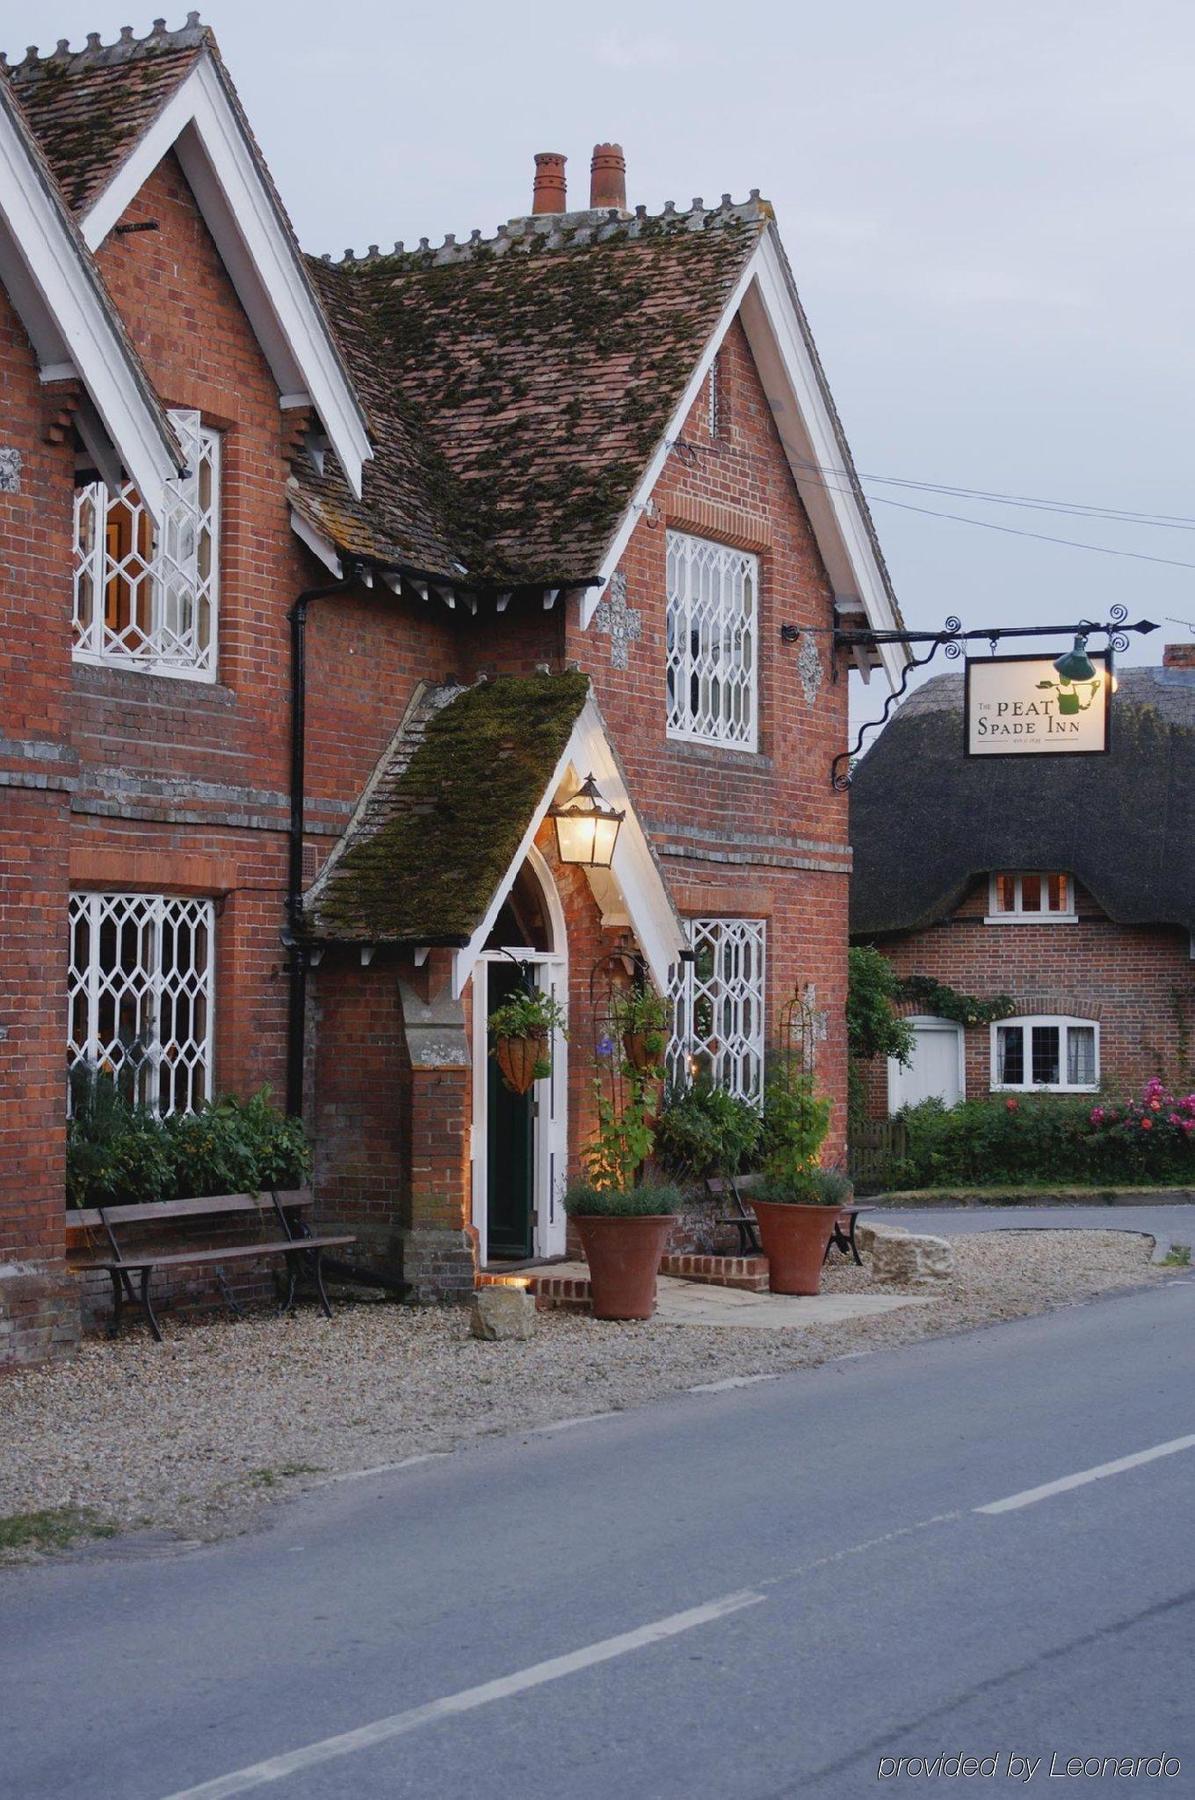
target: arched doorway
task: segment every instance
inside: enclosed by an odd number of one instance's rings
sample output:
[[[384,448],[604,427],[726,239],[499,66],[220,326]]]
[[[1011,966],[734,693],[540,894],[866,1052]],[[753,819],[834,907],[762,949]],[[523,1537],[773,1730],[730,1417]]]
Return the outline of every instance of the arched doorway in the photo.
[[[567,1152],[567,1048],[559,1033],[551,1046],[552,1072],[521,1097],[506,1089],[491,1053],[487,1017],[527,974],[567,1006],[567,938],[564,916],[551,871],[542,855],[532,846],[503,903],[486,944],[473,968],[473,1061],[472,1208],[483,1264],[511,1263],[564,1254],[565,1220],[561,1203]]]

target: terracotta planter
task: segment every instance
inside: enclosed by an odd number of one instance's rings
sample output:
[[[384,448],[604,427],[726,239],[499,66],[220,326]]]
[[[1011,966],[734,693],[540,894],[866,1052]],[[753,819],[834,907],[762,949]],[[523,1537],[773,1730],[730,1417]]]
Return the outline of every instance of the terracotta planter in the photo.
[[[577,1216],[575,1220],[590,1272],[593,1317],[610,1320],[650,1319],[656,1306],[656,1277],[668,1237],[678,1221],[678,1215],[651,1215],[634,1217]]]
[[[545,1054],[546,1034],[537,1036],[496,1038],[495,1055],[504,1082],[516,1094],[526,1094],[536,1080],[536,1065]]]
[[[659,1035],[640,1032],[628,1031],[623,1033],[622,1042],[625,1055],[632,1067],[638,1071],[643,1072],[654,1067],[659,1067],[663,1059],[662,1053],[653,1056],[648,1047],[649,1036]]]
[[[805,1204],[784,1204],[751,1199],[757,1219],[761,1244],[769,1266],[769,1289],[776,1294],[812,1295],[819,1293],[823,1261],[839,1212],[837,1207]]]

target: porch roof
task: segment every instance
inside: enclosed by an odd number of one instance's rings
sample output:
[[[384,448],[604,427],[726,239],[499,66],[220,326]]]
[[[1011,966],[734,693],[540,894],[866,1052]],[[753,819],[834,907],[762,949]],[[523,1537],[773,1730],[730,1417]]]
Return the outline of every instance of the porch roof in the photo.
[[[367,786],[350,827],[305,901],[305,917],[314,938],[332,941],[465,946],[481,922],[552,779],[589,694],[588,678],[572,673],[499,678],[470,687],[442,686],[423,689]]]

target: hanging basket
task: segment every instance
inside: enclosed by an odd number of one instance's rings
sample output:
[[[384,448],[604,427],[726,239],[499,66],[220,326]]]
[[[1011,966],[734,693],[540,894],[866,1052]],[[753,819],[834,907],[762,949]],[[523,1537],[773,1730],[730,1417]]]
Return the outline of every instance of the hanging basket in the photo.
[[[495,1044],[495,1056],[504,1084],[514,1093],[522,1095],[528,1092],[537,1078],[537,1068],[545,1056],[546,1034],[515,1037],[497,1037]]]
[[[655,1034],[633,1031],[625,1031],[622,1037],[623,1050],[628,1061],[635,1070],[641,1073],[660,1068],[663,1061],[662,1052],[653,1054],[649,1046]]]

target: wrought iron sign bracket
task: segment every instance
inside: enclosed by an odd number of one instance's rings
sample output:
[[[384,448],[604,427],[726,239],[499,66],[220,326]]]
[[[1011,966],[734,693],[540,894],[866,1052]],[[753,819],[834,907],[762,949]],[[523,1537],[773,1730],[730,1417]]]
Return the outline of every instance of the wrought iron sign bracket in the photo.
[[[886,644],[925,646],[924,653],[909,656],[897,686],[890,694],[878,719],[863,723],[851,747],[835,756],[831,766],[831,784],[835,790],[844,791],[851,785],[852,767],[868,734],[881,728],[905,692],[911,674],[931,661],[941,649],[949,660],[958,660],[969,642],[987,643],[993,655],[1000,641],[1008,638],[1105,636],[1111,670],[1111,654],[1128,649],[1129,634],[1148,634],[1159,627],[1148,619],[1126,624],[1128,608],[1118,604],[1111,607],[1106,624],[1087,620],[1062,624],[988,627],[963,631],[960,618],[950,615],[938,632],[833,629],[833,650],[864,648],[873,649]],[[779,629],[782,643],[795,643],[809,628],[783,624]]]

